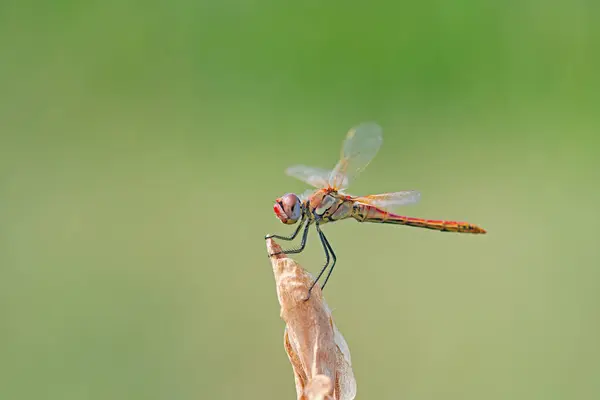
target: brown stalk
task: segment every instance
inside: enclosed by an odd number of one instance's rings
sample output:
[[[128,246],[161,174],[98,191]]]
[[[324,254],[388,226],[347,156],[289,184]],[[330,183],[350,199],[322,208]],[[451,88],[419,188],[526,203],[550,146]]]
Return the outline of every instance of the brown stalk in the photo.
[[[314,278],[296,262],[283,253],[270,257],[275,278],[278,299],[281,307],[280,316],[286,323],[284,334],[284,346],[293,368],[298,400],[352,400],[356,394],[356,384],[352,369],[349,349],[343,337],[334,324],[331,312],[324,299],[319,285],[315,285],[308,301],[308,290]],[[282,252],[281,247],[270,238],[266,243],[269,254]]]

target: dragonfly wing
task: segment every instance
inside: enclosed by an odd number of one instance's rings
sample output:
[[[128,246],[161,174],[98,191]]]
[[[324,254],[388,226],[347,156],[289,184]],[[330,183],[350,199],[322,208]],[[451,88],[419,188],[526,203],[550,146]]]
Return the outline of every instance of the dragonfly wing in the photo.
[[[342,146],[340,159],[329,177],[329,186],[337,190],[347,188],[353,179],[357,177],[362,170],[364,170],[375,156],[380,148],[382,143],[382,129],[378,124],[370,122],[361,124],[351,129],[347,134]]]
[[[308,189],[298,196],[301,202],[303,202],[309,198],[315,191],[314,189]]]
[[[409,191],[403,191],[363,196],[352,196],[352,200],[360,203],[367,204],[382,208],[392,208],[405,205],[417,203],[421,197],[420,192],[411,190]]]
[[[319,188],[325,188],[329,186],[329,178],[331,175],[331,171],[329,170],[301,165],[295,165],[286,169],[285,172],[288,175],[296,178],[314,187]]]

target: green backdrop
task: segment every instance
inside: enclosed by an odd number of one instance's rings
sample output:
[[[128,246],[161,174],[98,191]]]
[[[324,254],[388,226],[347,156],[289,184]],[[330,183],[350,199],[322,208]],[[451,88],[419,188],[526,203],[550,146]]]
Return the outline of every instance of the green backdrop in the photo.
[[[351,190],[354,195],[416,188],[422,192],[421,203],[401,210],[409,216],[466,220],[487,228],[488,236],[444,234],[411,228],[343,222],[324,227],[339,259],[325,294],[351,350],[360,399],[590,399],[600,396],[600,260],[598,246],[600,87],[600,9],[593,1],[488,1],[362,2],[190,1],[34,1],[0,3],[0,399],[292,399],[295,395],[292,371],[283,348],[283,328],[263,239],[265,234],[290,232],[272,214],[273,199],[288,191],[303,192],[307,186],[282,173],[292,163],[333,168],[346,130],[363,121],[375,120],[384,127],[384,147]],[[324,258],[315,235],[297,260],[316,273]]]

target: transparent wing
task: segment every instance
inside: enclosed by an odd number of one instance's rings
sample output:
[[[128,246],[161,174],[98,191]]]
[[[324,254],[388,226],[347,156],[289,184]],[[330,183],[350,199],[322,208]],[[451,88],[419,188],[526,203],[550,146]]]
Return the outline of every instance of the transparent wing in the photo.
[[[296,178],[317,188],[325,188],[329,186],[329,178],[332,172],[329,170],[301,165],[295,165],[286,169],[285,172],[288,175]]]
[[[309,198],[315,191],[314,189],[308,189],[298,196],[301,202],[303,202]]]
[[[412,191],[403,191],[363,196],[351,196],[353,201],[371,205],[382,208],[392,208],[405,205],[417,203],[421,197],[420,192],[410,190]]]
[[[329,181],[329,186],[337,190],[347,188],[348,186],[371,161],[374,158],[382,144],[382,129],[378,124],[370,122],[361,124],[351,129],[347,134],[342,146],[340,159],[331,174]]]

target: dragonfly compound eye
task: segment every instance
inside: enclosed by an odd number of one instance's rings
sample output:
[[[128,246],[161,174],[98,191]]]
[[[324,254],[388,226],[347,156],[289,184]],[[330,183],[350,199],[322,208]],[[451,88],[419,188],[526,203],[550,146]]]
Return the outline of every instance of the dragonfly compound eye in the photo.
[[[278,219],[283,223],[288,223],[288,218],[284,210],[284,206],[281,200],[282,199],[277,199],[273,205],[273,209]]]
[[[288,193],[282,197],[282,203],[283,209],[288,219],[287,223],[292,224],[296,223],[301,217],[302,212],[301,207],[300,201],[297,195],[292,193]]]

